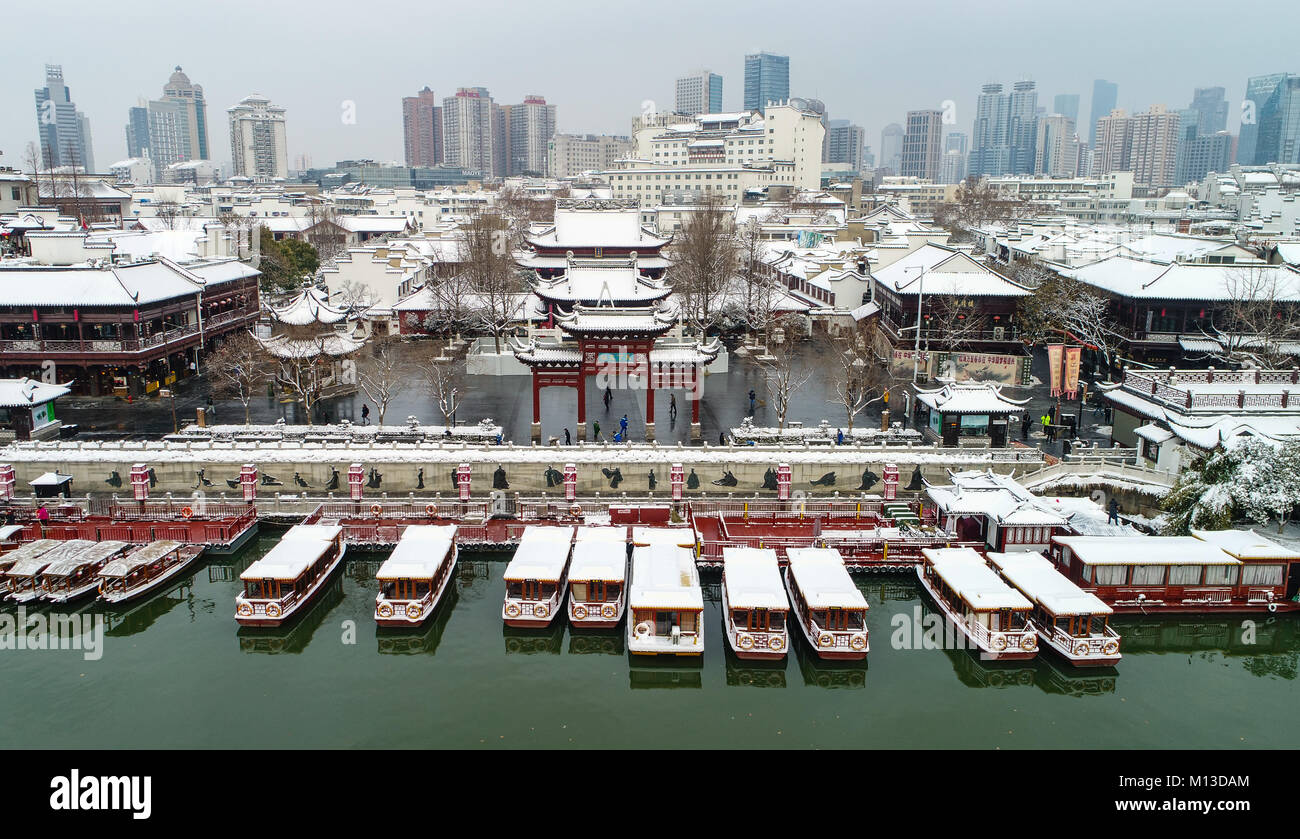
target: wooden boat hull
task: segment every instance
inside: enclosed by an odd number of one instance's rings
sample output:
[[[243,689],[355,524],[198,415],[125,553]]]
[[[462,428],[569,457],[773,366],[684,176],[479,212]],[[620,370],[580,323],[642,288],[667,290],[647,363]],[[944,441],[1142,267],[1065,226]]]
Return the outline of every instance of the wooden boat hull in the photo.
[[[925,578],[923,566],[918,566],[916,573],[921,585],[946,618],[970,643],[974,648],[979,650],[982,657],[990,660],[1007,661],[1033,659],[1037,654],[1039,649],[1025,650],[1019,647],[1013,650],[1010,646],[1003,650],[996,650],[989,644],[983,642],[975,636],[963,620],[953,614],[951,610]],[[1034,629],[1035,637],[1038,631]]]
[[[860,651],[855,651],[850,648],[828,647],[820,647],[810,632],[807,625],[808,616],[800,611],[798,604],[800,601],[796,598],[789,579],[789,572],[788,568],[782,572],[782,578],[796,623],[809,646],[822,660],[834,660],[859,661],[866,658],[870,650],[870,637],[868,632],[864,627],[863,634],[867,640],[866,646]]]
[[[330,565],[314,582],[304,595],[288,607],[279,617],[273,618],[262,615],[242,616],[236,613],[236,621],[241,627],[266,628],[278,627],[290,622],[298,615],[304,613],[314,601],[343,563],[347,545],[343,544]]]
[[[67,604],[91,597],[97,593],[98,577],[71,591],[60,592],[56,594],[43,593],[41,600],[55,604]]]
[[[105,603],[114,605],[126,603],[145,596],[155,591],[167,582],[181,575],[195,563],[204,552],[201,547],[189,557],[168,568],[164,573],[142,585],[120,592],[100,593],[100,600]],[[182,551],[190,550],[192,547],[182,547]]]
[[[743,648],[738,641],[741,633],[749,634],[747,630],[738,630],[732,620],[732,613],[725,585],[722,588],[722,600],[724,627],[729,647],[738,658],[746,660],[760,660],[773,661],[782,659],[787,655],[789,644],[789,633],[777,633],[769,632],[761,634],[768,636],[769,640],[776,638],[780,639],[781,646],[779,650],[759,649],[756,643],[748,649]]]
[[[423,606],[420,615],[414,619],[407,616],[406,604],[415,601],[392,601],[394,607],[392,616],[385,617],[380,614],[380,604],[387,601],[381,600],[381,595],[377,595],[374,617],[377,626],[387,628],[410,628],[422,626],[436,613],[453,576],[458,561],[459,547],[453,545],[453,555],[449,567],[436,591],[432,592],[428,605]],[[399,602],[403,604],[401,608],[396,607]]]

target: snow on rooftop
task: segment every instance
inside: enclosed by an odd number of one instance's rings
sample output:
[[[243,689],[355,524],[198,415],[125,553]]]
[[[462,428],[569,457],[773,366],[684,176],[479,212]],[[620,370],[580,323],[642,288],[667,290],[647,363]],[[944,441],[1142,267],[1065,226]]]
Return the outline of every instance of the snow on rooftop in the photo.
[[[774,550],[748,547],[723,547],[723,581],[727,591],[728,600],[732,608],[789,610],[789,606],[780,575],[778,559]]]
[[[1053,541],[1069,548],[1085,565],[1237,565],[1242,563],[1215,545],[1192,536],[1162,536],[1135,535],[1131,536],[1057,536]]]
[[[693,551],[671,544],[658,543],[635,548],[632,557],[633,574],[629,592],[629,607],[635,609],[676,609],[703,610],[703,596]]]
[[[1240,530],[1230,529],[1219,531],[1192,530],[1191,535],[1217,547],[1235,558],[1244,560],[1261,559],[1273,559],[1293,561],[1300,560],[1300,551],[1290,548],[1261,536],[1253,530]]]
[[[580,530],[595,530],[621,532],[622,536],[617,540],[605,537],[589,538],[584,541],[577,541],[574,546],[569,572],[569,580],[579,582],[597,580],[613,582],[623,582],[626,577],[628,555],[625,528],[607,527],[609,528],[580,528]]]
[[[412,525],[405,528],[394,550],[376,572],[377,580],[430,579],[435,576],[443,560],[454,543],[457,530],[455,525]]]
[[[1029,610],[1033,606],[1025,597],[1011,587],[996,574],[979,554],[970,548],[944,548],[936,549],[924,548],[922,553],[937,575],[966,603],[973,609],[979,611],[1003,609]]]
[[[1060,573],[1050,562],[1037,552],[1013,552],[1009,553],[989,552],[986,556],[1011,584],[1023,594],[1055,616],[1090,615],[1110,615],[1113,610],[1093,594],[1084,591]]]
[[[834,608],[851,609],[868,609],[866,599],[854,583],[845,566],[839,551],[833,548],[789,548],[786,553],[789,560],[789,571],[809,608],[816,609]]]
[[[45,403],[70,393],[70,389],[63,385],[47,384],[23,377],[18,379],[0,379],[0,408],[31,407]]]
[[[525,529],[518,546],[504,573],[504,579],[516,581],[534,580],[541,581],[558,581],[563,575],[569,561],[573,535],[573,527],[552,527],[530,526]]]
[[[264,579],[295,580],[331,549],[333,542],[342,531],[340,526],[322,525],[297,525],[289,530],[267,554],[252,563],[241,575],[242,580],[259,580]]]

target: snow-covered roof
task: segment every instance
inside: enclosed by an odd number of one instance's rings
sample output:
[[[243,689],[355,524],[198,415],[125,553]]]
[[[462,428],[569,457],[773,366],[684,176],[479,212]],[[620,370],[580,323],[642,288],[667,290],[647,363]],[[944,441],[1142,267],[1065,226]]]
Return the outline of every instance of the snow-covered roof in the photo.
[[[679,546],[689,548],[694,548],[696,543],[695,532],[693,528],[687,527],[670,527],[662,528],[634,527],[632,533],[632,543],[638,547],[658,544]]]
[[[191,298],[199,292],[229,281],[259,275],[258,271],[233,259],[181,266],[165,258],[144,262],[100,268],[84,267],[50,267],[44,266],[0,267],[0,306],[64,307],[73,306],[84,308],[109,307],[132,308],[178,298]]]
[[[1118,296],[1143,299],[1209,301],[1229,301],[1243,296],[1251,289],[1268,289],[1268,298],[1280,301],[1300,301],[1300,271],[1285,265],[1250,265],[1187,263],[1164,264],[1120,256],[1115,256],[1075,268],[1060,268],[1062,274]]]
[[[854,583],[845,566],[839,551],[833,548],[788,548],[789,571],[810,609],[836,608],[849,609],[868,609],[866,599]]]
[[[627,546],[625,528],[600,528],[604,530],[620,532],[622,536],[618,539],[602,537],[575,542],[573,549],[569,573],[569,580],[579,582],[597,580],[612,582],[622,582],[626,579],[627,557]]]
[[[85,550],[94,546],[96,542],[89,540],[75,539],[57,542],[47,550],[33,551],[18,558],[6,557],[7,561],[14,562],[5,575],[13,577],[27,577],[37,574],[51,564],[76,556]]]
[[[65,543],[61,540],[47,539],[39,539],[22,545],[10,552],[3,554],[3,562],[15,565],[19,563],[39,558]]]
[[[1160,443],[1172,438],[1175,435],[1170,431],[1153,424],[1149,423],[1139,427],[1134,430],[1134,434],[1142,439],[1155,443]]]
[[[1018,414],[1028,402],[1028,399],[1016,400],[1003,395],[999,384],[983,382],[948,382],[935,391],[916,388],[918,401],[943,414],[995,415]]]
[[[529,237],[529,242],[538,247],[554,248],[602,246],[612,248],[644,248],[648,251],[664,246],[669,240],[652,234],[641,226],[640,209],[633,203],[616,200],[588,199],[557,199],[553,227],[536,236]]]
[[[703,610],[703,596],[693,551],[676,545],[658,543],[634,548],[632,560],[633,573],[629,593],[629,607],[636,609],[676,609]]]
[[[254,336],[267,352],[279,358],[287,359],[294,358],[311,358],[321,354],[336,357],[347,355],[361,348],[365,342],[337,332],[331,332],[312,338],[292,339],[284,335],[275,336],[265,339]]]
[[[302,291],[288,304],[278,307],[268,307],[275,320],[288,326],[305,326],[313,324],[333,325],[342,322],[348,318],[348,312],[330,306],[326,299],[327,295],[314,287]]]
[[[1237,559],[1246,560],[1275,560],[1300,561],[1300,551],[1285,546],[1261,536],[1253,530],[1240,530],[1230,529],[1218,531],[1191,530],[1191,535],[1215,546]]]
[[[573,527],[554,527],[530,526],[525,529],[518,546],[504,573],[504,579],[516,581],[534,580],[543,581],[558,581],[563,574],[569,560],[573,536]]]
[[[887,266],[872,272],[876,280],[894,294],[911,296],[921,294],[925,296],[1026,297],[1033,293],[1030,289],[1011,280],[973,259],[968,253],[933,243],[927,243]]]
[[[562,302],[580,302],[595,305],[635,301],[648,304],[667,297],[672,290],[661,281],[644,276],[629,260],[570,260],[565,273],[550,279],[538,279],[534,288],[538,296]]]
[[[1110,615],[1113,610],[1095,595],[1084,591],[1056,570],[1052,563],[1036,552],[1014,552],[1010,553],[990,552],[986,556],[1010,583],[1023,594],[1055,616],[1090,615]]]
[[[23,377],[16,379],[0,379],[0,407],[6,408],[23,407],[31,407],[45,403],[70,393],[70,388],[64,385],[48,384]]]
[[[341,527],[333,525],[297,525],[289,530],[275,546],[262,557],[252,563],[241,575],[242,580],[260,580],[264,579],[295,580],[320,559],[331,549],[332,543],[342,531]]]
[[[168,555],[173,551],[183,547],[183,543],[167,540],[163,540],[146,544],[138,549],[122,557],[113,559],[104,566],[99,572],[100,576],[116,578],[124,577],[136,568],[149,564]]]
[[[723,583],[726,588],[729,603],[733,608],[754,609],[788,610],[789,606],[780,575],[778,559],[774,550],[770,549],[746,547],[723,547]]]
[[[987,565],[983,557],[970,548],[924,548],[922,553],[937,575],[968,605],[976,611],[1004,609],[1029,610],[1033,605],[1004,581]]]
[[[926,486],[926,492],[943,514],[959,516],[984,515],[1001,525],[1024,526],[1063,527],[1068,523],[1064,515],[1052,510],[1011,477],[997,474],[990,470],[984,472],[974,471],[953,473],[951,486]]]
[[[90,546],[73,554],[66,555],[46,566],[43,573],[49,576],[67,576],[86,566],[101,562],[130,547],[127,542],[112,540],[91,542]]]
[[[71,482],[73,476],[69,474],[63,474],[56,471],[54,472],[45,472],[28,482],[30,486],[52,486],[57,487],[67,483]]]
[[[1190,536],[1161,536],[1136,535],[1132,536],[1057,536],[1054,541],[1070,549],[1085,565],[1236,565],[1242,563],[1218,547],[1206,541]]]
[[[394,550],[377,571],[376,580],[431,579],[434,577],[455,540],[457,529],[456,525],[412,525],[405,528]]]

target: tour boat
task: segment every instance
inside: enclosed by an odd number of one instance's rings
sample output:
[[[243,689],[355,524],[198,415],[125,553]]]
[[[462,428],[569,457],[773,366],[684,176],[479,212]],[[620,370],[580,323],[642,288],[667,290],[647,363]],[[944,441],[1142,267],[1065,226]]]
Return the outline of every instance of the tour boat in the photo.
[[[869,636],[865,621],[868,605],[864,596],[854,583],[838,550],[831,548],[787,548],[788,563],[784,578],[787,592],[795,614],[795,620],[806,640],[820,658],[858,660],[865,658],[869,650]]]
[[[643,547],[656,544],[664,544],[693,549],[696,547],[696,534],[694,529],[690,527],[632,527],[632,543],[634,547]]]
[[[569,573],[568,613],[571,625],[575,628],[609,628],[617,625],[622,618],[626,607],[626,583],[628,559],[628,536],[626,527],[578,527],[576,533]]]
[[[96,593],[99,583],[99,571],[111,560],[129,552],[133,546],[126,542],[113,540],[94,542],[88,548],[50,563],[40,574],[41,599],[55,603],[67,603]]]
[[[0,556],[13,551],[20,547],[22,543],[21,540],[26,528],[22,525],[14,524],[0,526]]]
[[[11,601],[22,603],[29,602],[38,598],[41,593],[39,576],[51,564],[73,556],[97,543],[89,540],[56,541],[51,549],[41,552],[34,552],[14,561],[3,578],[4,592]],[[20,551],[5,556],[11,557]]]
[[[505,571],[506,592],[502,608],[502,618],[509,627],[542,628],[548,626],[560,610],[565,592],[566,573],[572,548],[573,527],[530,526],[525,529],[515,553]]]
[[[245,590],[236,597],[236,620],[241,626],[260,627],[277,627],[287,622],[313,601],[342,562],[346,550],[342,528],[337,525],[296,525],[290,529],[268,553],[252,563],[241,575]]]
[[[698,656],[704,651],[702,614],[703,608],[703,594],[693,551],[676,544],[658,543],[633,548],[632,573],[629,592],[627,632],[629,650],[635,654],[668,654]]]
[[[203,546],[165,540],[147,544],[126,555],[110,560],[99,572],[98,589],[101,601],[112,604],[122,603],[147,594],[182,574],[205,551]]]
[[[1055,536],[1050,554],[1059,571],[1085,591],[1093,593],[1118,613],[1189,613],[1291,611],[1300,607],[1294,600],[1295,575],[1300,569],[1300,554],[1247,531],[1196,531],[1194,536]]]
[[[46,539],[38,539],[23,545],[13,550],[0,555],[0,600],[4,600],[7,590],[7,572],[17,563],[37,558],[63,544],[62,540]]]
[[[722,604],[728,643],[737,656],[744,659],[779,659],[785,656],[790,645],[787,623],[790,606],[782,582],[778,559],[775,550],[747,547],[726,547],[723,555]]]
[[[381,588],[376,597],[374,619],[380,627],[409,627],[419,625],[434,613],[453,576],[458,554],[455,525],[410,525],[403,531],[395,549],[375,574]]]
[[[1120,660],[1120,635],[1107,623],[1113,610],[1093,594],[1084,591],[1057,571],[1050,561],[1037,552],[990,552],[986,556],[1003,578],[1033,603],[1031,619],[1041,641],[1075,666],[1112,666]]]
[[[1028,618],[1033,605],[994,572],[980,555],[971,548],[927,548],[922,550],[924,561],[916,570],[922,586],[935,602],[951,624],[981,651],[982,656],[999,660],[1032,659],[1038,652],[1036,629]]]

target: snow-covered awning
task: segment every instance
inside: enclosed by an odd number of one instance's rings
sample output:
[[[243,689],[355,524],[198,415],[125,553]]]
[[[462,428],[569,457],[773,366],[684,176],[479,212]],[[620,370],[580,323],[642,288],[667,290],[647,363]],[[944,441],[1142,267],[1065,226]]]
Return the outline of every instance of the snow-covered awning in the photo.
[[[980,382],[949,382],[938,390],[924,390],[916,387],[917,400],[931,409],[943,414],[996,415],[1018,414],[1029,403],[1028,399],[1015,400],[1003,395],[999,384]]]

